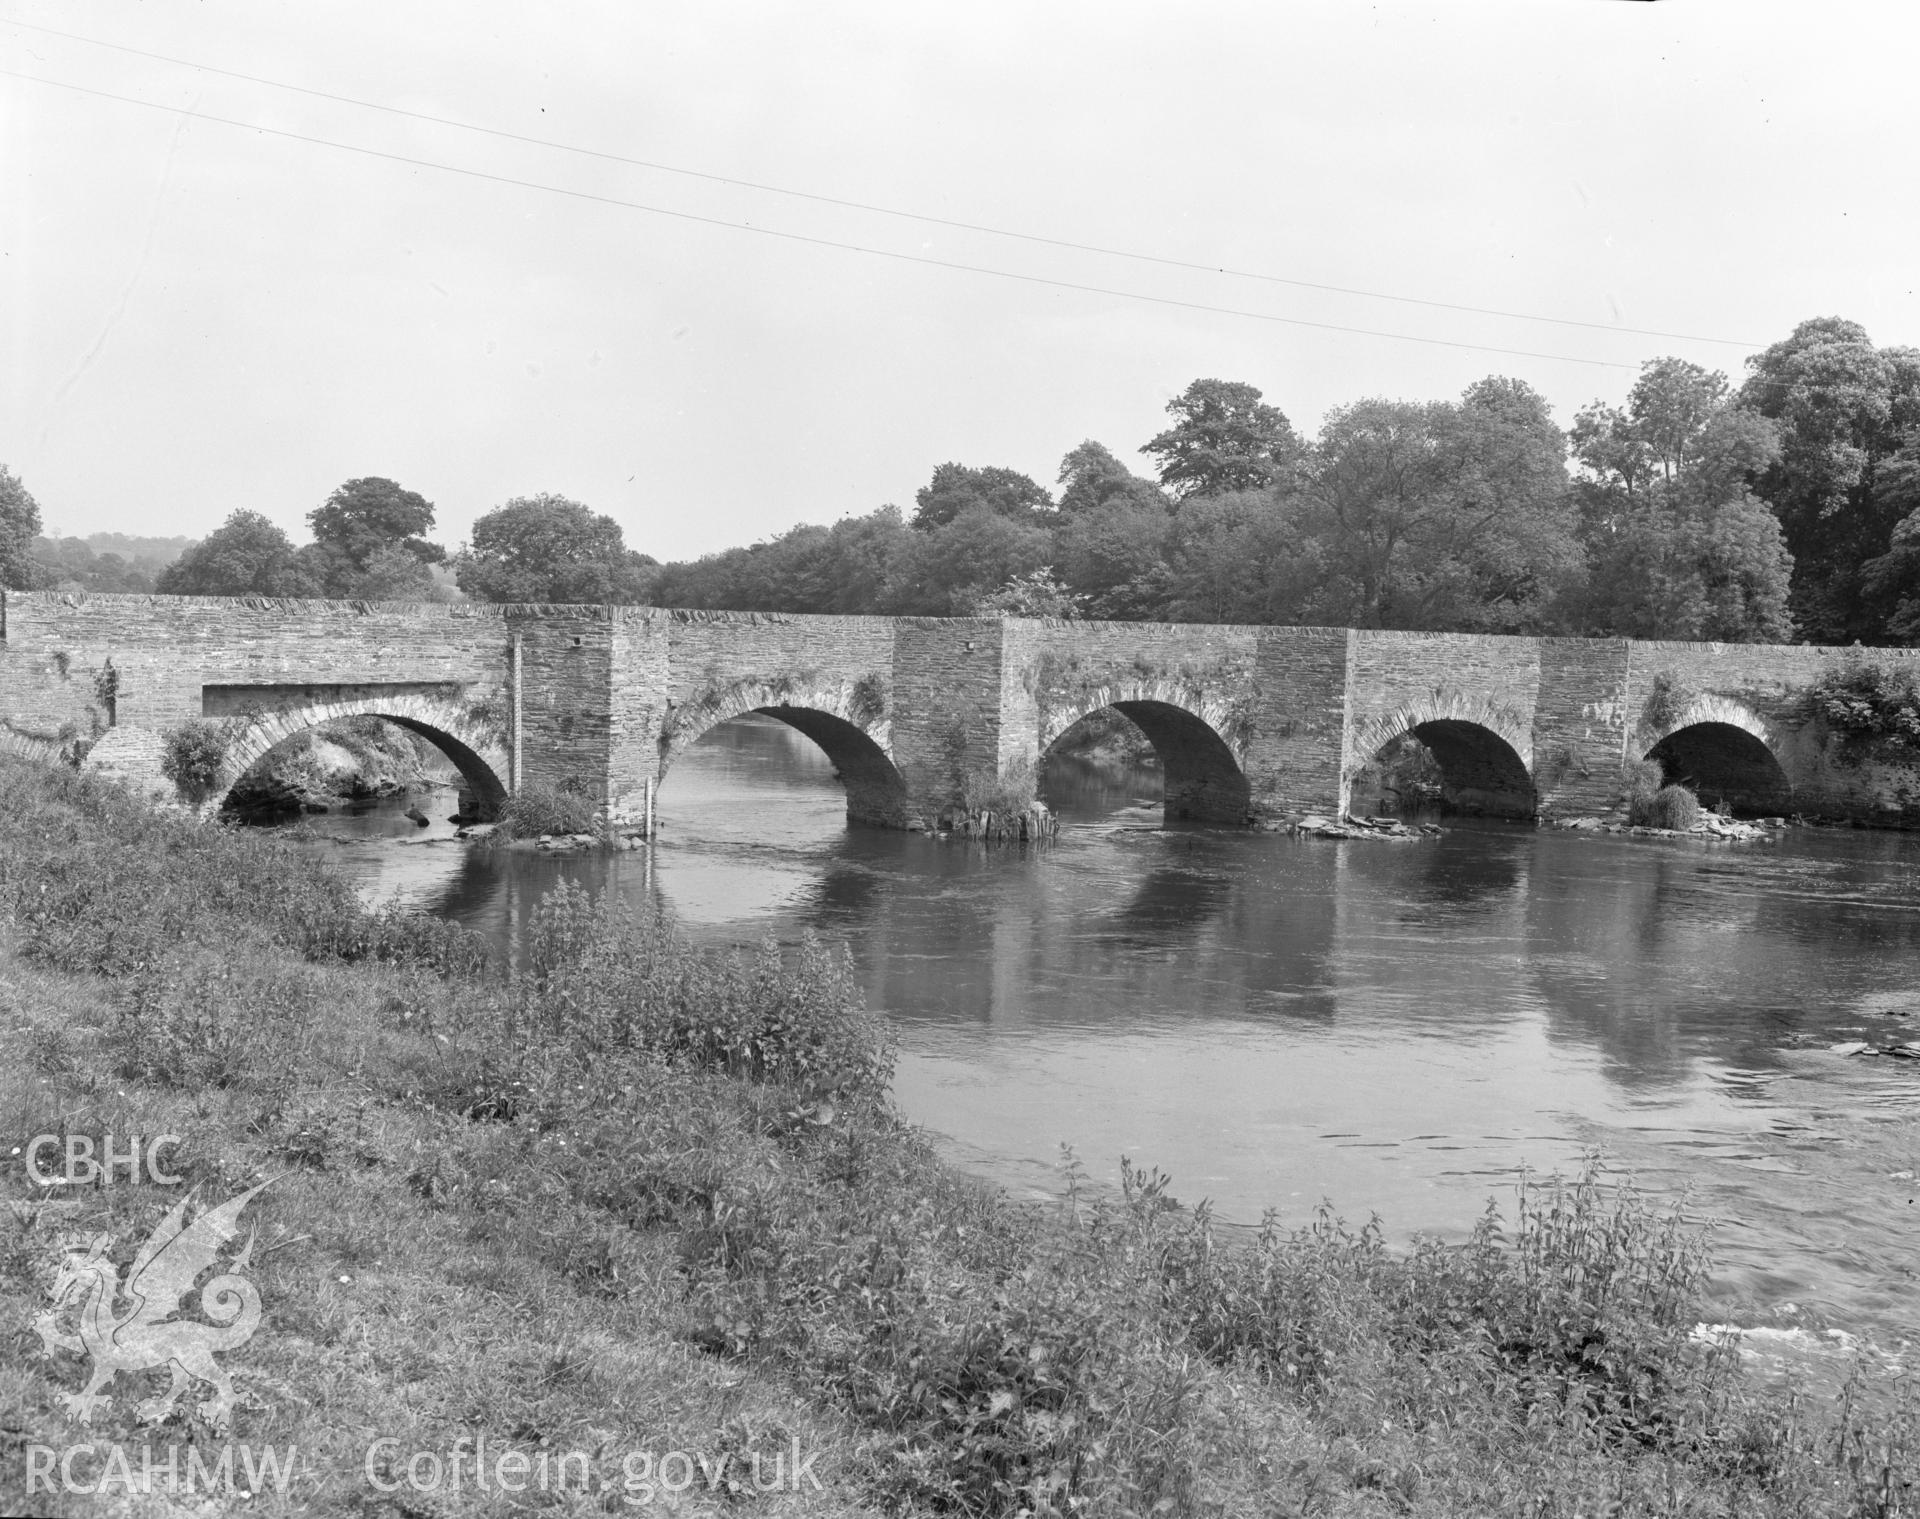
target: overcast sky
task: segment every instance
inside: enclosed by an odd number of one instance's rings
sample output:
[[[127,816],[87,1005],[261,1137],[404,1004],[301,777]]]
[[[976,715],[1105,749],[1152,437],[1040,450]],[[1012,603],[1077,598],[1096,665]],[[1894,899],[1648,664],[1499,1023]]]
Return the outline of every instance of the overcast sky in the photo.
[[[1494,371],[1526,378],[1566,421],[1589,399],[1621,399],[1641,361],[1670,352],[1728,370],[1808,316],[1845,314],[1883,343],[1920,343],[1913,110],[1914,7],[1749,0],[1447,0],[1443,3],[1053,4],[641,4],[0,0],[0,453],[60,532],[204,533],[244,506],[306,538],[304,516],[346,478],[385,474],[432,499],[447,544],[508,497],[552,490],[616,517],[634,547],[678,558],[911,499],[940,461],[1013,466],[1051,486],[1065,451],[1094,437],[1137,466],[1169,399],[1199,375],[1253,382],[1305,432],[1330,408],[1366,395],[1443,398]],[[716,183],[671,168],[1198,266],[1186,269]],[[421,114],[543,140],[551,147],[419,120]],[[1002,272],[967,272],[823,243]]]

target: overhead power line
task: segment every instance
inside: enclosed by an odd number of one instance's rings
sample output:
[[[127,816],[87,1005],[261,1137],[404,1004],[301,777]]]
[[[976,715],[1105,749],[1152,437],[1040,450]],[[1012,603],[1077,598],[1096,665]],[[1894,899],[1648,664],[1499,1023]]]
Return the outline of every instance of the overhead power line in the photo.
[[[566,143],[276,80],[26,22],[10,21],[10,25],[100,48],[363,109],[628,166],[847,209],[1062,249],[1184,270],[1442,310],[1627,335],[1754,349],[1765,346],[1757,343],[1497,309],[1304,280],[1258,271],[1251,271],[1036,234],[743,179]]]
[[[926,266],[1179,309],[1297,327],[1492,354],[1621,369],[1638,367],[1624,362],[1514,348],[1324,322],[1119,289],[908,253],[728,220],[621,198],[434,161],[169,105],[9,69],[0,69],[1,75],[103,99],[382,160],[654,215],[802,244]]]

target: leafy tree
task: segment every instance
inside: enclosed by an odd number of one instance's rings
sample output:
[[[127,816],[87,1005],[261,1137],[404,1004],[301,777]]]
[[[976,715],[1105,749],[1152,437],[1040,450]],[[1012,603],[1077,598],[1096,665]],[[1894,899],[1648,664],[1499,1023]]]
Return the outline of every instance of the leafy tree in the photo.
[[[1160,487],[1131,473],[1106,447],[1089,439],[1064,456],[1057,481],[1063,488],[1055,537],[1055,562],[1064,580],[1092,616],[1120,619],[1161,617],[1169,588],[1163,550],[1171,522],[1171,503]]]
[[[447,551],[423,536],[434,524],[434,507],[422,496],[380,476],[348,480],[331,494],[327,502],[307,515],[317,552],[308,558],[309,571],[318,573],[327,595],[342,597],[366,596],[364,581],[374,554],[383,548],[403,550],[424,565],[443,561]]]
[[[1246,491],[1198,498],[1183,505],[1166,534],[1164,610],[1158,615],[1177,621],[1244,623],[1297,623],[1323,570],[1318,545],[1302,537],[1298,514],[1288,510],[1273,491]]]
[[[1507,632],[1536,631],[1546,624],[1552,606],[1585,572],[1585,558],[1577,539],[1577,515],[1567,476],[1567,437],[1553,420],[1549,402],[1523,381],[1492,375],[1468,387],[1450,415],[1447,442],[1451,465],[1459,584],[1465,595],[1451,613],[1449,625]],[[1436,602],[1429,615],[1447,616]]]
[[[1018,577],[1037,571],[1048,563],[1053,541],[1044,527],[976,504],[942,527],[914,533],[899,561],[880,610],[899,615],[969,616],[980,599]]]
[[[0,464],[0,584],[11,589],[28,589],[35,583],[36,575],[31,549],[41,529],[40,511],[36,500],[20,481],[4,464]]]
[[[1149,502],[1128,491],[1114,493],[1099,504],[1066,514],[1055,533],[1053,561],[1065,583],[1085,600],[1088,616],[1117,619],[1156,619],[1164,617],[1171,586],[1165,552],[1176,521],[1156,488]]]
[[[648,599],[655,560],[626,548],[621,527],[612,517],[593,513],[586,505],[544,492],[537,496],[515,498],[475,521],[469,546],[456,558],[455,573],[460,588],[475,598],[492,602],[641,603]]]
[[[438,599],[433,566],[421,561],[401,545],[385,545],[373,551],[355,586],[355,598],[373,601],[429,601]]]
[[[1564,467],[1564,442],[1543,399],[1522,383],[1495,377],[1470,387],[1458,404],[1367,400],[1330,412],[1303,466],[1296,506],[1301,532],[1315,543],[1323,569],[1300,612],[1314,622],[1380,627],[1521,631],[1540,625],[1547,603],[1580,568]]]
[[[1882,462],[1877,471],[1874,489],[1876,515],[1895,518],[1886,552],[1867,561],[1861,566],[1861,588],[1871,611],[1881,620],[1885,636],[1905,644],[1920,643],[1920,431],[1914,432],[1900,450]]]
[[[660,604],[700,608],[854,614],[873,614],[885,608],[902,559],[912,551],[918,536],[906,526],[897,508],[888,505],[864,517],[844,518],[829,528],[802,524],[768,541],[662,567],[653,593]]]
[[[1261,401],[1262,392],[1249,384],[1198,378],[1166,407],[1177,423],[1152,439],[1139,450],[1157,458],[1160,481],[1183,501],[1195,496],[1284,485],[1299,451],[1299,442],[1289,421],[1279,409]]]
[[[234,511],[222,526],[185,551],[160,573],[154,588],[164,594],[241,596],[246,595],[297,596],[321,594],[323,589],[301,571],[293,545],[285,532],[260,513],[242,509]]]
[[[996,466],[973,468],[950,462],[937,466],[929,484],[916,493],[917,509],[912,522],[915,528],[932,529],[950,524],[966,512],[981,508],[1018,521],[1029,521],[1051,515],[1054,501],[1046,490],[1024,474]]]
[[[1886,609],[1864,586],[1864,564],[1888,552],[1893,528],[1902,518],[1897,499],[1877,489],[1878,471],[1920,422],[1920,349],[1876,349],[1861,325],[1834,316],[1801,322],[1790,337],[1748,360],[1752,372],[1740,391],[1746,406],[1778,423],[1782,447],[1754,484],[1777,513],[1795,563],[1792,606],[1803,631],[1815,641],[1841,643],[1882,636]]]
[[[1057,483],[1063,487],[1058,505],[1061,517],[1067,520],[1116,501],[1167,510],[1168,502],[1158,486],[1131,473],[1105,446],[1089,439],[1063,457]]]
[[[1596,635],[1746,641],[1787,641],[1793,634],[1789,595],[1792,561],[1776,517],[1744,484],[1773,465],[1780,447],[1775,425],[1737,402],[1724,376],[1672,357],[1645,364],[1623,410],[1596,403],[1580,412],[1571,434],[1582,472],[1579,490],[1591,570],[1585,593],[1570,600],[1569,611],[1586,632]]]
[[[913,531],[906,526],[898,509],[890,505],[865,516],[844,518],[828,529],[818,563],[819,589],[815,596],[819,611],[845,614],[873,614],[885,606],[903,560],[913,549]]]

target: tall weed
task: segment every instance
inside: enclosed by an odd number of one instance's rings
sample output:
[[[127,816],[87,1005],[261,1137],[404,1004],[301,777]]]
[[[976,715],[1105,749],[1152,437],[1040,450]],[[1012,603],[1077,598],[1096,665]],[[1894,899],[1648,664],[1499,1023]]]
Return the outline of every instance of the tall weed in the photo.
[[[230,1087],[258,1078],[276,1082],[301,1062],[319,1011],[314,990],[304,968],[244,954],[220,955],[191,949],[177,950],[127,976],[118,987],[110,1045],[116,1055],[120,1075],[164,1085]]]

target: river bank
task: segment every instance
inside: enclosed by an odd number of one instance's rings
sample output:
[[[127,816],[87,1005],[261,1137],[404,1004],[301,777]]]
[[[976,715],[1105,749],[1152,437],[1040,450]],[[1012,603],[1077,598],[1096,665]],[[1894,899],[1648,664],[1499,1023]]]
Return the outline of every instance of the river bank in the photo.
[[[145,815],[108,787],[12,765],[0,828],[0,895],[11,913],[2,1089],[22,1132],[180,1133],[177,1171],[215,1200],[276,1176],[253,1206],[255,1278],[272,1320],[231,1362],[242,1390],[232,1435],[298,1442],[309,1468],[296,1497],[248,1509],[398,1512],[363,1463],[370,1431],[422,1452],[468,1444],[585,1451],[596,1480],[617,1481],[624,1458],[667,1448],[747,1457],[805,1445],[824,1491],[755,1502],[754,1512],[1262,1512],[1559,1513],[1647,1510],[1677,1493],[1685,1513],[1838,1513],[1911,1458],[1913,1419],[1889,1415],[1847,1437],[1817,1401],[1785,1402],[1693,1335],[1704,1312],[1702,1247],[1684,1227],[1596,1181],[1532,1192],[1498,1235],[1398,1254],[1330,1219],[1231,1245],[1153,1173],[1128,1169],[1112,1193],[1072,1170],[1063,1204],[1020,1207],[941,1164],[887,1096],[890,1043],[839,959],[815,949],[741,966],[562,890],[535,913],[518,978],[483,971],[475,938],[442,923],[368,910],[297,845]],[[11,1342],[25,1344],[63,1246],[105,1229],[128,1251],[175,1199],[156,1187],[86,1190],[69,1211],[15,1210],[2,1313]],[[65,1352],[27,1370],[0,1495],[17,1506],[25,1444],[70,1439],[57,1399],[84,1370]],[[91,1432],[148,1441],[124,1392]],[[506,1495],[466,1496],[462,1512],[510,1512]],[[1843,1437],[1863,1460],[1839,1471],[1821,1462]],[[41,1202],[18,1169],[7,1172],[14,1200]]]

